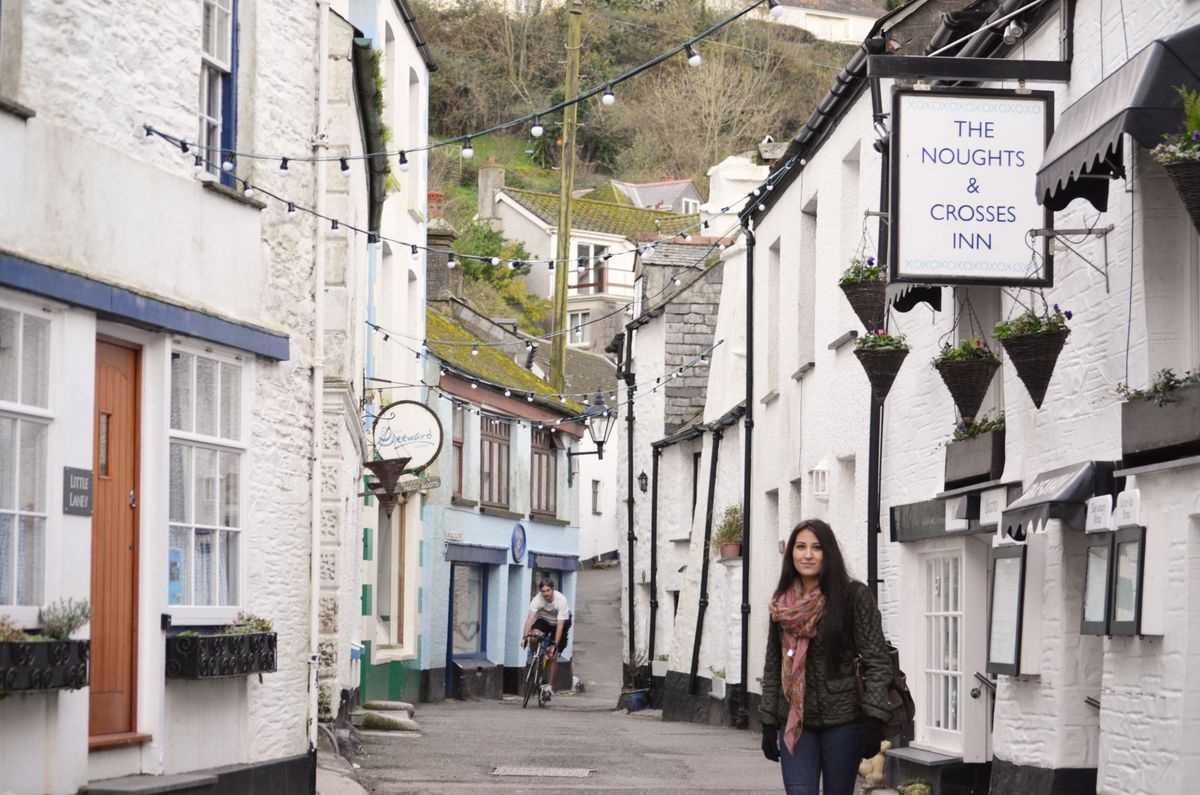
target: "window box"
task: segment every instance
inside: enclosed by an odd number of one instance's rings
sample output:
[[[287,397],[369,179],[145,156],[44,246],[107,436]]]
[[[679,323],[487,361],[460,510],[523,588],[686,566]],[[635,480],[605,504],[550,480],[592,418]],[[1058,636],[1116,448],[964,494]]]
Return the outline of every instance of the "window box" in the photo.
[[[1123,464],[1127,467],[1158,463],[1200,453],[1200,383],[1181,387],[1171,392],[1172,401],[1160,406],[1152,400],[1129,400],[1121,406]]]
[[[997,480],[1002,476],[1005,462],[1005,431],[1001,429],[982,434],[974,438],[947,444],[945,459],[945,486],[946,490]]]
[[[209,679],[235,677],[277,671],[277,637],[275,632],[265,633],[190,635],[173,635],[166,638],[166,676],[170,678],[193,679]]]
[[[40,690],[65,689],[76,690],[89,685],[90,640],[67,640],[62,641],[12,641],[0,642],[0,693]]]

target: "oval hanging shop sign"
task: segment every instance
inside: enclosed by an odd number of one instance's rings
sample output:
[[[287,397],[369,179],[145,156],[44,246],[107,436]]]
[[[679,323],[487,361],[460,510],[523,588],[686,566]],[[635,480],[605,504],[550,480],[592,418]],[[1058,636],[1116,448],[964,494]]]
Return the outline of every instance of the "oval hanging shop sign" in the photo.
[[[410,471],[425,467],[438,457],[443,443],[443,433],[439,419],[433,411],[420,402],[407,400],[391,403],[379,411],[373,427],[373,439],[376,452],[384,461],[402,458],[410,459],[405,468]]]

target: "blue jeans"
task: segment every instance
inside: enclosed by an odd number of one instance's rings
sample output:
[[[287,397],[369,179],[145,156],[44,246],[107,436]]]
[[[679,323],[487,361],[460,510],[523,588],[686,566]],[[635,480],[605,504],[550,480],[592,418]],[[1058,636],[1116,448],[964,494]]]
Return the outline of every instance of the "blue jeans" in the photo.
[[[853,795],[860,759],[859,750],[860,724],[855,724],[821,730],[805,729],[797,740],[793,754],[789,752],[783,740],[784,726],[779,727],[780,760],[785,791],[789,795]],[[819,789],[819,782],[823,778],[823,790]]]

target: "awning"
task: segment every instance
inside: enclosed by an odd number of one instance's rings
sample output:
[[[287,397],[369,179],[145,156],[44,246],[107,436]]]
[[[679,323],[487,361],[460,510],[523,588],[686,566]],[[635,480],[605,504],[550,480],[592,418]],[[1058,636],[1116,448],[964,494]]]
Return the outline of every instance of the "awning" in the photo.
[[[1151,148],[1160,143],[1164,134],[1181,131],[1183,122],[1182,102],[1176,90],[1176,86],[1200,87],[1200,29],[1198,25],[1150,43],[1081,98],[1062,112],[1037,174],[1036,187],[1039,202],[1053,210],[1060,210],[1076,198],[1084,198],[1100,211],[1107,210],[1109,178],[1123,176],[1121,144],[1123,134],[1128,133],[1143,147]]]
[[[1086,461],[1039,474],[1030,487],[1003,511],[1001,519],[1004,534],[1021,542],[1031,532],[1038,532],[1049,519],[1060,519],[1068,529],[1081,530],[1085,527],[1086,501],[1097,494],[1111,494],[1115,491],[1113,473],[1116,461]]]
[[[508,548],[456,543],[447,543],[445,551],[445,560],[460,563],[477,563],[495,565],[501,565],[505,563],[508,552]]]
[[[560,571],[575,571],[580,569],[578,556],[552,555],[543,553],[529,552],[530,568]]]

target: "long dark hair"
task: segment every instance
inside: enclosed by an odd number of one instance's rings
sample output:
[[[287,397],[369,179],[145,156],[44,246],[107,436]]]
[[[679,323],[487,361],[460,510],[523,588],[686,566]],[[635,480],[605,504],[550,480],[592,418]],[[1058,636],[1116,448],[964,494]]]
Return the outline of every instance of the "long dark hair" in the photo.
[[[847,571],[842,553],[832,528],[824,521],[817,519],[806,519],[798,523],[791,533],[784,549],[780,577],[774,596],[778,598],[792,588],[800,579],[792,558],[792,551],[799,533],[804,530],[809,530],[814,534],[822,548],[823,559],[819,580],[819,586],[826,599],[825,613],[820,622],[818,631],[828,652],[836,655],[853,632],[852,581]]]

